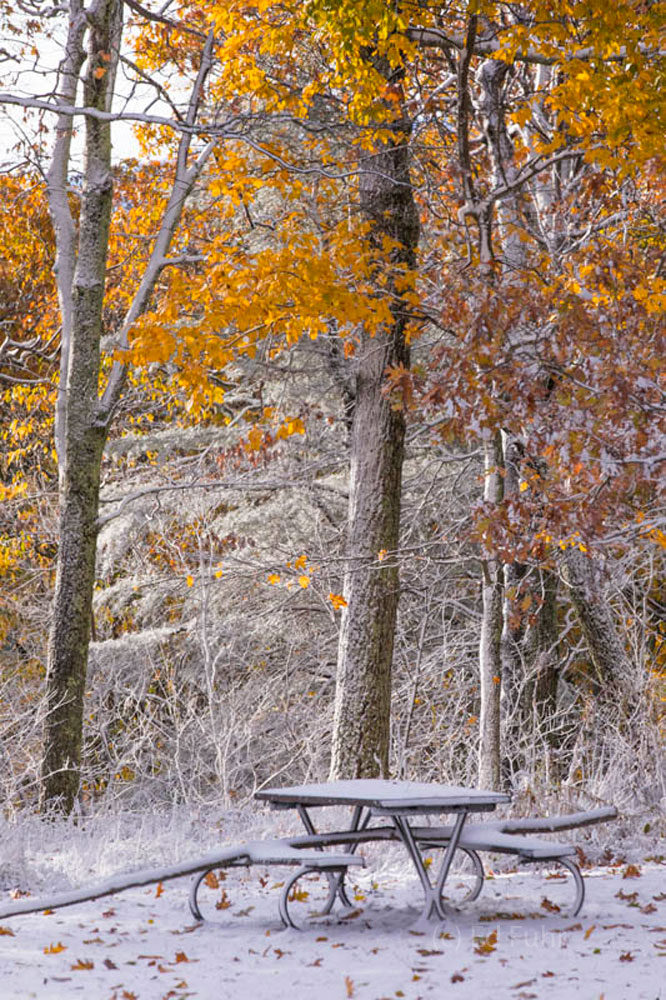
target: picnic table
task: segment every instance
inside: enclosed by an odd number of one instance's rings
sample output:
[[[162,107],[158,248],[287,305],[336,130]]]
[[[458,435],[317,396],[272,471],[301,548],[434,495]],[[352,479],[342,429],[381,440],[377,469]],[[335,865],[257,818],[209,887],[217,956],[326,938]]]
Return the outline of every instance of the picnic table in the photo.
[[[255,794],[256,799],[268,802],[274,809],[296,809],[307,832],[297,843],[305,847],[347,843],[351,854],[359,844],[370,840],[397,839],[404,845],[417,873],[424,892],[424,903],[420,921],[434,917],[445,920],[442,897],[455,853],[459,848],[465,823],[469,814],[492,811],[499,803],[509,803],[510,797],[504,793],[431,783],[377,779],[358,779],[266,789]],[[444,853],[438,870],[431,879],[417,842],[424,839],[422,829],[414,826],[414,820],[433,814],[455,814],[455,821],[443,843]],[[342,830],[316,831],[311,814],[312,807],[350,805],[353,810],[349,826]],[[344,871],[328,875],[330,890],[327,908],[331,908],[336,896],[349,906],[344,887]],[[305,872],[296,872],[283,895],[282,916],[286,923],[294,925],[289,910],[290,891]],[[374,817],[389,820],[390,827],[369,826]],[[292,837],[289,843],[296,847],[297,841]]]
[[[446,919],[444,890],[448,882],[459,882],[459,871],[451,866],[457,853],[472,865],[463,880],[464,902],[476,899],[484,883],[484,870],[478,852],[502,853],[516,856],[523,862],[554,862],[565,867],[573,877],[576,891],[571,915],[578,914],[585,896],[584,880],[574,858],[577,849],[570,843],[559,843],[528,835],[570,830],[616,818],[617,810],[611,805],[559,816],[492,820],[465,824],[470,814],[488,812],[510,801],[509,794],[422,782],[363,779],[263,789],[254,796],[277,809],[296,809],[305,827],[306,834],[221,847],[206,854],[161,867],[117,874],[98,884],[39,898],[32,898],[0,902],[0,919],[58,908],[118,893],[128,888],[194,875],[188,900],[194,918],[203,920],[197,893],[216,869],[255,865],[270,866],[290,865],[298,870],[284,885],[278,908],[285,925],[299,927],[292,914],[294,904],[310,899],[310,886],[298,888],[299,880],[318,880],[325,890],[323,904],[314,909],[308,900],[306,922],[328,914],[338,898],[346,906],[351,906],[344,884],[349,869],[366,863],[356,852],[360,845],[375,841],[396,841],[403,844],[420,880],[425,896],[420,920]],[[350,822],[344,829],[317,831],[310,810],[330,806],[352,806]],[[420,826],[414,820],[447,813],[455,817],[453,824]],[[422,852],[440,848],[444,854],[440,866],[432,865],[432,880]],[[329,852],[324,848],[345,846],[345,851]]]

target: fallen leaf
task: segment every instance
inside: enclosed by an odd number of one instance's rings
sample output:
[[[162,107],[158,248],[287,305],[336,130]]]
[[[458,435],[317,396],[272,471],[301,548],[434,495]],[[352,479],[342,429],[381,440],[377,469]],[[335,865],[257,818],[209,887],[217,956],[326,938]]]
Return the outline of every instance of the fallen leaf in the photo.
[[[486,937],[475,937],[474,939],[477,943],[477,945],[474,949],[475,953],[482,955],[486,955],[490,954],[496,950],[498,933],[497,928]]]
[[[432,949],[418,948],[417,953],[425,957],[433,956],[438,955],[442,955],[444,951]]]
[[[627,952],[620,954],[620,961],[625,962],[629,962],[634,961],[634,956],[631,952],[627,951]]]
[[[164,888],[162,882],[158,882],[155,893],[155,896],[158,898],[162,896],[164,892]]]
[[[345,976],[345,984],[346,994],[347,998],[352,998],[354,995],[354,985],[352,980],[349,976]]]
[[[636,865],[630,863],[625,869],[622,874],[622,879],[629,878],[636,878],[641,877],[642,873],[640,868]]]
[[[66,946],[64,946],[60,941],[56,944],[52,944],[44,948],[44,954],[56,954],[66,950]]]
[[[585,931],[584,936],[584,940],[588,940],[591,935],[594,931],[596,927],[596,925],[592,925]]]
[[[89,970],[94,968],[94,962],[90,960],[86,960],[78,959],[76,963],[71,965],[70,968],[73,970]]]
[[[185,952],[181,951],[180,952],[176,952],[175,959],[176,964],[181,963],[185,963],[190,961]]]
[[[451,977],[451,982],[454,983],[460,982],[464,981],[464,976],[463,976],[459,973],[454,973]]]
[[[560,912],[561,908],[560,906],[554,903],[546,897],[543,897],[540,905],[545,911],[553,913]]]
[[[105,960],[104,958],[103,964],[106,968],[110,970],[118,968],[116,964],[110,959],[106,958]]]
[[[9,928],[2,926],[0,926],[0,936],[15,936],[14,932]]]

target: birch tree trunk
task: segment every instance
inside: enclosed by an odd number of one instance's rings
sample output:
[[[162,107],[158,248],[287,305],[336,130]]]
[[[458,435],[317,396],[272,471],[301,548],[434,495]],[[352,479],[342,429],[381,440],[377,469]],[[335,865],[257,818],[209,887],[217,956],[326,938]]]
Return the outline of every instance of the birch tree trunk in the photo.
[[[406,316],[394,287],[382,292],[393,295],[393,324],[373,338],[363,334],[358,354],[351,441],[350,491],[344,595],[348,605],[343,611],[339,644],[331,767],[331,778],[369,777],[388,774],[392,658],[399,589],[397,554],[399,540],[401,489],[405,428],[404,416],[384,393],[386,368],[409,363],[409,350],[405,338]],[[406,119],[393,124],[393,135],[360,164],[360,203],[363,214],[373,225],[373,238],[379,243],[385,234],[400,242],[402,248],[394,253],[395,265],[413,267],[419,229],[418,215],[411,186],[408,145],[410,125]],[[389,77],[388,66],[381,69]]]

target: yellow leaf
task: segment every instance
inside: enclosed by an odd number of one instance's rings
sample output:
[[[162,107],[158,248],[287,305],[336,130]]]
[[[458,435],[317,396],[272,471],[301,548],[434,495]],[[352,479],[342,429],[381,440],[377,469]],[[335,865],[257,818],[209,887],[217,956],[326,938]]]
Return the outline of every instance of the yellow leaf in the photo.
[[[279,583],[281,579],[281,575],[274,573],[268,575],[268,581],[271,585],[275,585]]]
[[[186,583],[188,587],[192,587],[194,582],[194,579],[191,574],[186,577]]]
[[[377,552],[377,557],[379,561],[383,561],[385,558],[387,554],[387,550],[386,549],[382,549]]]
[[[76,963],[71,965],[70,968],[73,970],[90,970],[94,968],[94,962],[90,960],[86,960],[78,959]]]
[[[60,941],[56,944],[52,944],[44,948],[44,954],[56,954],[66,950],[66,946],[64,946]]]
[[[304,554],[295,560],[293,565],[295,569],[304,569],[306,565],[307,559],[306,555]]]
[[[310,586],[310,578],[306,575],[301,575],[298,581],[300,586],[305,589]]]
[[[250,450],[257,451],[261,448],[263,437],[261,430],[255,426],[248,432],[248,446]]]
[[[520,492],[525,492],[528,488],[528,484],[525,480],[520,483]]]
[[[347,607],[347,602],[342,595],[331,592],[329,595],[329,599],[335,610],[338,610],[342,608]]]

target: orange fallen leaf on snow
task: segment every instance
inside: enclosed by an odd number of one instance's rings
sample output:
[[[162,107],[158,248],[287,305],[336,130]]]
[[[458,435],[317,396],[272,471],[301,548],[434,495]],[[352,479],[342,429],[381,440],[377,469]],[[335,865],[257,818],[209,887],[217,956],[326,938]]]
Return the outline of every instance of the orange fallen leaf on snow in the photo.
[[[155,893],[155,896],[158,898],[162,896],[164,892],[164,888],[162,882],[158,882]]]
[[[66,946],[64,946],[60,941],[56,944],[51,944],[43,949],[44,954],[56,954],[66,950]]]
[[[91,960],[86,960],[78,959],[76,963],[73,964],[69,967],[73,970],[89,970],[94,968],[94,962]]]
[[[636,878],[641,877],[642,873],[639,867],[633,864],[629,864],[625,869],[622,874],[622,878]]]
[[[0,926],[0,936],[6,935],[9,936],[15,936],[13,931],[9,928],[2,926]]]
[[[496,950],[498,934],[497,928],[486,937],[475,937],[475,941],[477,941],[477,945],[474,950],[476,954],[482,955],[486,955],[490,954]]]

